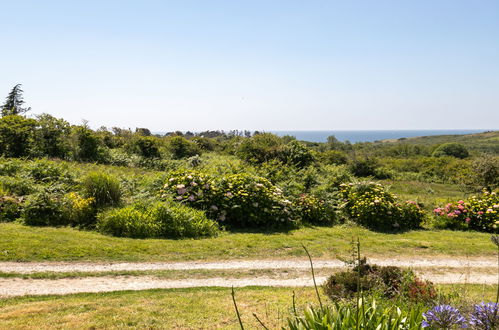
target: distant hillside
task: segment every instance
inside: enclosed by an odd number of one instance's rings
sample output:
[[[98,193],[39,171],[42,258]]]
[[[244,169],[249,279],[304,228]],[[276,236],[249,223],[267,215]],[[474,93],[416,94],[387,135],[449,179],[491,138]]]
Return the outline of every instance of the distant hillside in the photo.
[[[490,152],[499,154],[499,131],[491,131],[487,132],[461,135],[444,135],[426,136],[407,138],[403,138],[395,140],[384,140],[377,143],[392,145],[398,144],[419,145],[427,145],[427,146],[453,142],[459,143],[464,145],[471,150]]]

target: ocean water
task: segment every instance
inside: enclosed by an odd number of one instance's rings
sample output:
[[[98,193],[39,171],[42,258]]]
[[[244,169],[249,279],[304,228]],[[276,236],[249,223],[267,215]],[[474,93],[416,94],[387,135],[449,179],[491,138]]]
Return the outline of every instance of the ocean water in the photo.
[[[319,131],[270,131],[273,133],[282,136],[288,135],[296,137],[298,140],[314,142],[326,142],[328,136],[334,135],[338,140],[343,142],[347,140],[353,143],[358,142],[372,142],[387,139],[394,139],[414,137],[422,136],[468,134],[490,131],[490,130],[485,129],[477,130],[341,130]]]

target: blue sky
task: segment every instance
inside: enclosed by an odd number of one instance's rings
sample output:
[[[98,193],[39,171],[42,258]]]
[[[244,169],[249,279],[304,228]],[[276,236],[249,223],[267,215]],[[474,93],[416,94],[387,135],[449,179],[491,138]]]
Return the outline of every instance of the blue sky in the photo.
[[[498,128],[499,118],[499,1],[441,0],[395,1],[272,1],[53,1],[1,1],[0,38],[2,45],[0,56],[0,98],[16,83],[23,83],[27,103],[35,113],[46,112],[74,123],[89,120],[91,126],[148,127],[153,131],[223,129],[292,130],[367,129],[467,129]]]

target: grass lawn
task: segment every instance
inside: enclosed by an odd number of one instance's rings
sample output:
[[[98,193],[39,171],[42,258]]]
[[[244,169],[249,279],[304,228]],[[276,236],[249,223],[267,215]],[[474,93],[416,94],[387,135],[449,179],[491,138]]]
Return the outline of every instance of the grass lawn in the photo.
[[[490,234],[441,230],[421,230],[395,234],[377,233],[356,226],[314,227],[278,233],[223,233],[217,238],[176,240],[160,239],[133,239],[112,237],[89,231],[81,231],[69,228],[31,227],[14,223],[0,223],[0,261],[170,261],[250,258],[292,258],[305,256],[301,244],[306,244],[314,258],[334,258],[338,256],[348,257],[352,238],[360,238],[362,245],[362,253],[369,257],[425,257],[442,255],[455,256],[495,256],[496,248],[490,241]]]
[[[224,328],[239,329],[230,294],[230,288],[196,288],[186,289],[131,291],[96,294],[81,294],[62,296],[25,297],[0,300],[0,328],[10,329],[15,328],[31,329],[50,328],[83,329],[132,327],[136,328]],[[236,289],[236,297],[243,321],[247,328],[256,328],[257,324],[251,313],[256,313],[269,328],[277,328],[284,325],[289,309],[292,305],[292,295],[294,289],[298,308],[303,307],[309,302],[317,303],[313,288],[270,288],[248,287]],[[495,297],[496,286],[476,285],[467,285],[465,290],[460,286],[446,286],[443,290],[455,292],[461,300],[477,302],[484,300],[492,301]]]

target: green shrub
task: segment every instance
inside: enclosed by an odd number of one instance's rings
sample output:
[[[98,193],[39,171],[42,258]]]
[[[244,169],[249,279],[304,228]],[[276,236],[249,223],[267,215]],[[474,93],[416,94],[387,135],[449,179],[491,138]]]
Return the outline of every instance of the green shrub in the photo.
[[[136,136],[126,145],[126,149],[130,152],[146,158],[159,158],[160,154],[157,141],[157,138],[148,136]]]
[[[28,176],[32,178],[35,182],[40,183],[52,183],[50,182],[68,183],[70,184],[74,182],[72,175],[69,172],[67,166],[63,163],[60,164],[46,160],[41,159],[29,162],[25,165],[25,170]]]
[[[318,155],[320,156],[319,157],[325,164],[330,165],[343,165],[348,163],[348,157],[346,153],[342,151],[336,150],[328,150]]]
[[[24,224],[38,226],[57,226],[69,224],[65,212],[64,198],[61,195],[52,193],[47,191],[42,191],[28,196],[23,204],[21,214],[21,218]]]
[[[20,215],[21,208],[21,204],[20,200],[14,197],[10,196],[0,196],[0,222],[7,222],[16,220]]]
[[[410,201],[400,203],[394,195],[386,191],[381,184],[370,182],[361,182],[354,184],[342,184],[340,192],[344,202],[343,209],[350,218],[355,222],[372,229],[383,230],[402,230],[419,228],[425,217],[424,212],[416,202]]]
[[[375,159],[371,158],[367,158],[363,159],[354,159],[350,165],[350,170],[354,175],[358,177],[362,177],[375,176],[376,174],[376,170],[379,166],[378,162]]]
[[[293,203],[294,213],[300,218],[302,222],[310,224],[321,225],[328,225],[332,224],[336,221],[337,217],[334,206],[327,202],[312,195],[308,194],[301,194],[299,198]]]
[[[82,182],[82,186],[84,193],[85,197],[90,198],[94,198],[96,207],[100,207],[118,205],[120,202],[122,193],[119,181],[111,175],[105,173],[95,172],[91,172],[84,178]]]
[[[218,227],[215,221],[207,219],[203,212],[181,205],[169,205],[159,202],[151,204],[136,204],[122,208],[109,210],[99,215],[97,225],[99,231],[116,236],[122,237],[145,238],[191,238],[217,235]]]
[[[436,148],[432,155],[434,157],[451,156],[457,158],[463,159],[468,157],[469,153],[465,146],[461,144],[457,143],[445,143]]]
[[[229,174],[216,178],[196,171],[186,172],[180,171],[172,174],[163,188],[162,194],[165,198],[169,198],[206,211],[210,217],[229,227],[248,227],[259,228],[277,226],[293,222],[290,202],[283,197],[281,190],[264,178],[248,174]]]
[[[499,186],[499,157],[487,156],[489,155],[483,155],[473,161],[472,165],[473,173],[473,183],[480,188],[485,188],[489,190],[492,190]]]
[[[34,184],[31,180],[24,178],[13,176],[0,176],[0,188],[8,194],[10,195],[23,196],[27,195],[31,193],[35,190]]]
[[[200,149],[197,144],[188,140],[183,137],[179,136],[175,136],[168,139],[168,150],[171,154],[173,159],[180,159],[190,157],[201,153]]]

